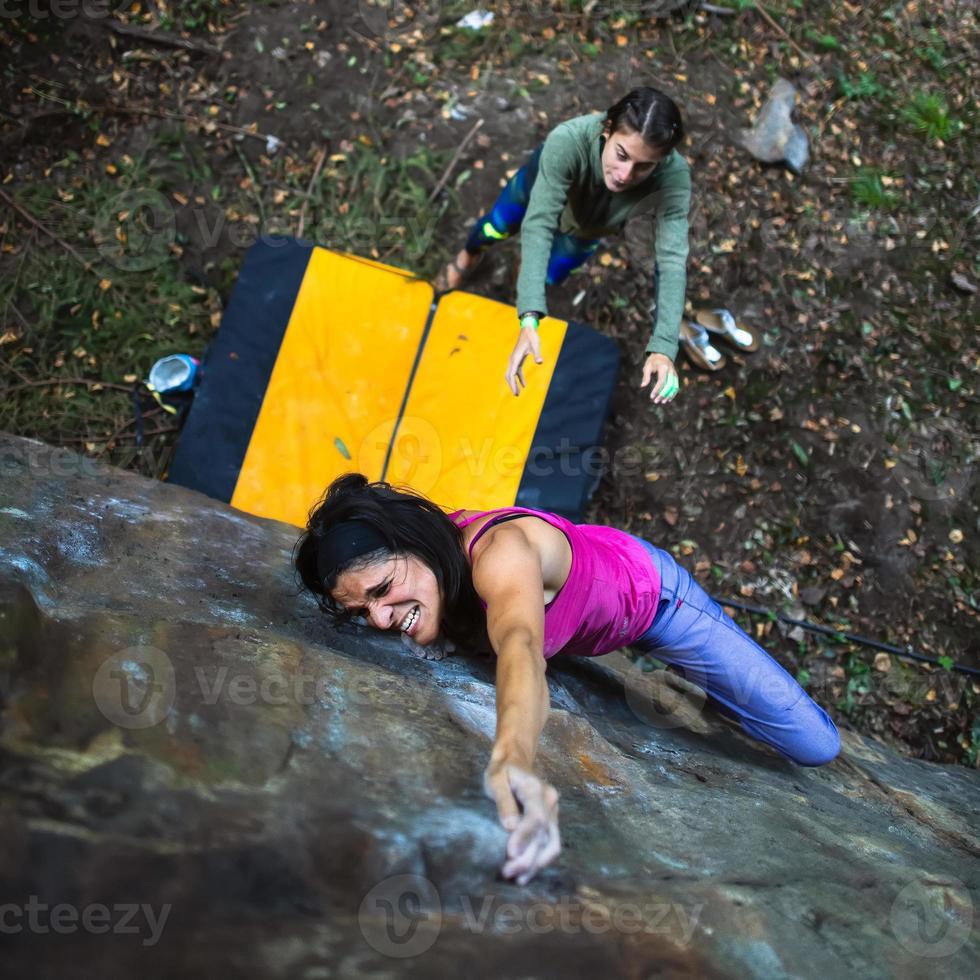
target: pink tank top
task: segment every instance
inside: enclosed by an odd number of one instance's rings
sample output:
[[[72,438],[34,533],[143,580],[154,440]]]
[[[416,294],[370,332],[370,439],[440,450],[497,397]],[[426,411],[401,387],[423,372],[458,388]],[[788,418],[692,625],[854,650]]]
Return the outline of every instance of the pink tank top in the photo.
[[[557,514],[518,507],[511,507],[477,513],[470,518],[459,519],[460,511],[448,515],[461,529],[488,514],[499,516],[514,514],[529,515],[542,519],[564,533],[571,547],[572,561],[568,578],[556,596],[545,608],[544,657],[549,658],[558,653],[587,656],[599,656],[635,642],[649,627],[656,613],[660,591],[660,580],[649,553],[637,539],[617,529],[598,525],[576,525]],[[480,529],[469,545],[470,557],[475,543],[493,524],[492,519]]]

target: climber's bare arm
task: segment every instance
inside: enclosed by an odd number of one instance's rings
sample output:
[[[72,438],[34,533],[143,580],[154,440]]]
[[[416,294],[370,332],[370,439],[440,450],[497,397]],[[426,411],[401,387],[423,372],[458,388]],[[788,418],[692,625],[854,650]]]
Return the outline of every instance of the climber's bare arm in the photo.
[[[543,654],[544,622],[544,591],[541,547],[520,527],[510,523],[492,529],[480,541],[473,560],[473,580],[477,591],[487,603],[488,634],[497,658],[496,696],[497,710],[496,738],[484,779],[485,791],[495,800],[502,825],[510,832],[503,875],[517,878],[519,885],[528,882],[535,872],[559,855],[558,791],[532,773],[536,747],[549,710],[549,695],[545,672],[547,662]]]

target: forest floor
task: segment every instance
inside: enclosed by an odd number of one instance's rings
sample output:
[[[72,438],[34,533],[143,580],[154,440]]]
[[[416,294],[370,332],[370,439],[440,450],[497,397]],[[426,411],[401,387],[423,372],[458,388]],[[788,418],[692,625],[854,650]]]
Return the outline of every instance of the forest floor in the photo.
[[[978,580],[980,569],[977,298],[977,13],[969,3],[718,0],[716,13],[688,4],[662,19],[650,13],[671,3],[502,1],[480,31],[456,26],[471,4],[379,1],[234,4],[217,0],[12,2],[0,18],[4,92],[0,128],[0,427],[163,478],[177,431],[160,407],[145,413],[143,450],[137,452],[131,390],[157,357],[179,350],[201,356],[216,329],[246,249],[263,232],[297,235],[432,276],[525,156],[560,120],[607,107],[635,84],[656,84],[683,107],[694,186],[688,297],[695,307],[724,305],[764,331],[764,347],[710,376],[679,359],[682,393],[670,407],[652,406],[637,384],[650,322],[651,225],[633,224],[550,297],[552,314],[592,324],[619,342],[623,360],[607,441],[611,461],[588,515],[671,548],[713,593],[919,651],[940,663],[924,664],[758,617],[736,616],[839,721],[924,759],[980,766],[979,681],[954,666],[980,667]],[[756,161],[737,143],[778,76],[790,79],[801,93],[796,115],[810,136],[812,158],[802,176]],[[496,248],[467,289],[513,303],[518,246]]]

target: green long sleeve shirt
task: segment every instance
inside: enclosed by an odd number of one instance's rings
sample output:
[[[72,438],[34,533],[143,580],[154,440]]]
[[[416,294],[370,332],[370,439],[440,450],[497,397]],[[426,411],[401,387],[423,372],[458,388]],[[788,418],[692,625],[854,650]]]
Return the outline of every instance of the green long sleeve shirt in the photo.
[[[689,167],[684,158],[673,149],[638,186],[615,194],[606,189],[601,166],[603,112],[574,118],[555,127],[545,141],[539,161],[539,168],[521,228],[521,262],[517,291],[517,310],[547,312],[545,289],[548,263],[555,233],[559,230],[586,239],[597,239],[622,230],[627,219],[648,213],[655,219],[655,255],[659,276],[655,319],[647,353],[662,353],[673,360],[677,355],[680,320],[684,309],[688,247],[688,215],[691,191]]]

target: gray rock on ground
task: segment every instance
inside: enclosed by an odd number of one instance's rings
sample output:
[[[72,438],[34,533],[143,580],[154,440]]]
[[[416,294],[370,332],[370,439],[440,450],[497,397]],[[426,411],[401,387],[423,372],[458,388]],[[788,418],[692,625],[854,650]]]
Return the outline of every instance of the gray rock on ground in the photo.
[[[4,977],[63,978],[236,976],[239,980],[368,977],[758,977],[878,978],[976,975],[979,774],[911,760],[874,741],[844,730],[841,757],[819,769],[797,767],[704,710],[691,686],[642,673],[622,655],[550,662],[551,709],[536,768],[560,790],[564,849],[559,860],[523,889],[498,878],[506,838],[480,785],[494,730],[493,659],[460,654],[436,663],[412,657],[395,638],[330,632],[310,599],[298,593],[289,563],[296,529],[248,516],[187,490],[144,479],[41,444],[0,435],[0,902]]]
[[[797,174],[802,172],[809,160],[809,143],[806,131],[799,125],[793,122],[792,115],[797,99],[797,90],[789,80],[779,78],[773,85],[767,100],[763,105],[753,128],[740,130],[739,137],[741,143],[756,159],[768,163],[784,162]]]

